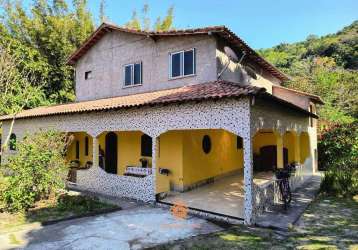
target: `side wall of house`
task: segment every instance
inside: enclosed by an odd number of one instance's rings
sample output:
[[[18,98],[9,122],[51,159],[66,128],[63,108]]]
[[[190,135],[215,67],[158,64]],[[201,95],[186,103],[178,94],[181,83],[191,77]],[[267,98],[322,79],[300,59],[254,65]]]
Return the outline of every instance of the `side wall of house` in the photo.
[[[244,82],[244,78],[242,69],[238,64],[231,61],[225,53],[224,48],[226,44],[222,39],[218,39],[216,51],[217,66],[217,70],[218,74],[220,73],[225,66],[230,61],[228,68],[222,73],[221,79],[224,80],[241,83]],[[249,60],[246,55],[244,56],[241,52],[236,55],[241,59],[242,57],[242,62],[244,65],[248,65],[256,72],[257,79],[250,77],[249,78],[250,83],[255,86],[266,88],[267,92],[272,93],[272,85],[279,85],[282,83],[278,79],[272,76],[271,74],[264,70],[256,63]]]
[[[255,104],[251,108],[251,134],[254,135],[261,130],[266,130],[275,131],[281,139],[281,146],[284,146],[286,140],[284,140],[286,131],[294,132],[298,137],[299,142],[298,143],[300,153],[298,157],[300,160],[301,166],[297,168],[296,172],[291,179],[291,187],[294,189],[301,185],[311,177],[317,171],[317,135],[316,126],[310,126],[308,115],[303,115],[290,109],[279,106],[270,102],[260,100],[256,100]],[[255,194],[255,211],[261,211],[266,208],[271,206],[273,201],[277,200],[279,189],[273,180],[271,183],[264,186],[265,187],[254,186]],[[269,143],[273,143],[272,139]]]
[[[149,37],[121,32],[112,32],[107,34],[94,45],[76,64],[76,91],[77,101],[81,101],[88,100],[139,93],[172,88],[216,80],[216,41],[213,36],[201,35],[163,38],[155,41]],[[196,75],[177,79],[169,79],[169,53],[189,49],[196,48]],[[142,85],[128,87],[124,87],[124,65],[137,62],[142,62]],[[92,79],[85,80],[85,71],[92,71]]]

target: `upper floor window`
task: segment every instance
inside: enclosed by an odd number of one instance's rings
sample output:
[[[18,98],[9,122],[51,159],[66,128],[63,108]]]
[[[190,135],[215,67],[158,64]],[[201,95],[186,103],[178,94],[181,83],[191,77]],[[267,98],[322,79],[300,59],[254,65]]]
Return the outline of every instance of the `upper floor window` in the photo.
[[[142,64],[141,62],[139,63],[129,64],[124,66],[124,86],[129,86],[142,84]]]
[[[17,139],[15,134],[13,132],[10,136],[9,145],[9,149],[12,150],[16,150],[17,146],[16,145],[17,142],[16,141]]]
[[[91,79],[92,77],[92,71],[86,71],[85,74],[85,80]]]
[[[194,48],[192,49],[183,51],[175,52],[170,54],[170,78],[174,78],[186,76],[193,75],[196,73],[196,65],[195,67],[196,61],[195,50]]]

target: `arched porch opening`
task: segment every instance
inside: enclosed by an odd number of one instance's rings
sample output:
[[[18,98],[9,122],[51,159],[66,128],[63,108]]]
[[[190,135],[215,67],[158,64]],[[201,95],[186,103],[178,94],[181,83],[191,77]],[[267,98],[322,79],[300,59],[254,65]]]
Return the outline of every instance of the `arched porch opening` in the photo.
[[[99,166],[104,169],[107,173],[138,177],[143,177],[151,174],[150,168],[152,167],[152,138],[141,131],[104,131],[98,137],[98,148]]]
[[[93,145],[93,140],[92,136],[91,136],[85,132],[71,132],[69,133],[68,134],[68,145],[66,153],[66,160],[70,163],[72,167],[81,168],[87,168],[93,164],[92,162],[93,156],[93,150],[92,143]]]
[[[278,131],[265,129],[260,129],[262,130],[257,131],[253,138],[253,165],[254,173],[263,172],[269,172],[274,171],[278,168],[283,168],[284,165],[283,158],[284,151],[283,146],[282,136]]]
[[[189,207],[201,210],[233,216],[239,218],[244,218],[244,186],[243,141],[241,137],[223,129],[193,129],[189,130],[171,130],[161,134],[158,138],[157,171],[156,177],[157,187],[156,186],[157,199],[162,202],[173,204],[177,201],[184,203]]]

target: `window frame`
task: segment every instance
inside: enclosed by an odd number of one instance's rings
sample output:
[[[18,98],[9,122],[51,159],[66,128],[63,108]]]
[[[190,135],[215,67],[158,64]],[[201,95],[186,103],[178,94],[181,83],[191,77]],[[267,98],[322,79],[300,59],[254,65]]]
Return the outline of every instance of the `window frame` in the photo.
[[[85,147],[85,151],[84,149],[85,153],[85,156],[88,156],[89,154],[89,138],[87,135],[85,138],[85,144],[84,142],[85,146],[84,144]]]
[[[242,150],[243,148],[243,138],[237,135],[236,138],[236,149],[238,150]]]
[[[191,48],[189,49],[172,52],[169,53],[169,80],[170,80],[187,77],[195,76],[196,74],[196,48]],[[185,75],[184,72],[184,68],[185,64],[184,60],[185,56],[184,57],[185,52],[189,52],[187,51],[193,51],[193,72],[194,73]],[[180,75],[178,76],[173,77],[172,74],[172,59],[173,55],[177,55],[175,54],[180,54],[181,63],[180,64]]]
[[[12,151],[17,151],[17,137],[15,133],[11,133],[9,139],[9,150]]]
[[[142,134],[141,137],[141,153],[141,157],[152,157],[152,152],[153,138],[146,134]],[[148,148],[145,147],[148,146]],[[149,141],[144,141],[147,140]]]
[[[123,88],[127,88],[131,87],[140,86],[143,84],[143,65],[142,61],[139,61],[135,62],[123,65]],[[140,66],[140,78],[139,83],[134,84],[134,69],[136,64],[139,64]],[[128,85],[126,85],[126,67],[127,67],[130,66],[131,68],[131,83]]]
[[[87,70],[89,71],[85,71],[85,80],[88,80],[93,79],[93,74],[92,76],[93,72],[92,70]]]
[[[80,142],[81,141],[77,140],[75,142],[75,154],[76,160],[79,160],[80,158]]]

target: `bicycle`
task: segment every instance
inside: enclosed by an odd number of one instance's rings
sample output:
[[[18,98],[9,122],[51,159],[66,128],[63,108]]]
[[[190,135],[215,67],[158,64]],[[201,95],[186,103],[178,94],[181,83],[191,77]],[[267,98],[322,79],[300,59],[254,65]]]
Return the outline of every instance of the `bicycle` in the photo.
[[[289,179],[291,175],[291,173],[295,171],[295,166],[293,165],[287,165],[284,169],[280,170],[279,170],[275,173],[279,188],[280,189],[281,199],[283,202],[284,210],[287,210],[288,207],[291,202],[292,198],[292,195],[289,182]]]

